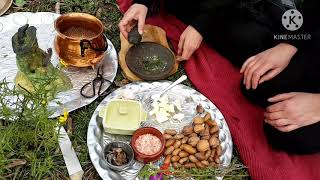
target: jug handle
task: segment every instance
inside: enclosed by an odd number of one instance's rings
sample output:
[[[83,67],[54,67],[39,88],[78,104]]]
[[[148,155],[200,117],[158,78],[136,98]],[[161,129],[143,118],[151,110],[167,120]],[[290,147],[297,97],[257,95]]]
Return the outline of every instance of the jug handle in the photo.
[[[108,44],[106,36],[103,33],[103,36],[105,44],[103,48],[97,48],[93,47],[93,46],[89,40],[85,39],[80,40],[81,58],[82,57],[84,57],[84,53],[86,49],[87,49],[89,48],[85,46],[85,43],[88,43],[91,49],[95,50],[96,51],[106,51],[108,48]]]

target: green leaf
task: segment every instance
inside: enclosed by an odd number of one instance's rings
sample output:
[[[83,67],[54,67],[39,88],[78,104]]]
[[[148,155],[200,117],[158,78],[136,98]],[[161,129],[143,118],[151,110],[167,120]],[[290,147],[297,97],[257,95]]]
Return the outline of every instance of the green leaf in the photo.
[[[14,3],[15,5],[21,7],[25,5],[26,4],[26,0],[15,0]]]

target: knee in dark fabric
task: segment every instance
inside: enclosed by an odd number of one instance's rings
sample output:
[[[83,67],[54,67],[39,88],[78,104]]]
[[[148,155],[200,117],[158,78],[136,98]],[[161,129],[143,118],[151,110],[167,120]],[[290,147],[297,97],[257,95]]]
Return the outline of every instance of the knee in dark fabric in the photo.
[[[231,25],[229,33],[230,34],[230,38],[234,40],[231,42],[235,42],[236,47],[241,49],[241,50],[253,53],[260,51],[266,48],[266,44],[268,40],[271,36],[271,32],[269,31],[268,27],[253,22],[250,22],[246,23],[239,23]],[[251,56],[252,56],[256,54],[251,54]]]
[[[245,85],[241,83],[241,90],[244,96],[253,103],[259,106],[265,108],[272,104],[268,102],[267,99],[276,95],[279,94],[277,86],[277,81],[274,81],[270,80],[272,81],[267,81],[262,84],[259,85],[257,89],[254,90],[252,89],[247,90]]]
[[[287,151],[287,152],[297,154],[308,154],[320,152],[320,141],[317,140],[317,136],[318,138],[320,134],[320,123],[319,123],[304,127],[298,129],[290,132],[282,132],[270,125],[265,123],[264,126],[264,130],[268,141],[270,145],[274,147],[275,149]]]
[[[320,27],[319,29],[314,32],[316,33],[313,33],[311,38],[312,44],[313,47],[312,47],[314,51],[318,53],[317,51],[319,51],[320,43]]]
[[[226,40],[228,43],[228,47],[225,49],[231,49],[227,56],[233,64],[237,66],[237,67],[241,67],[246,60],[250,57],[255,55],[270,47],[271,47],[271,33],[267,27],[254,22],[242,22],[238,23],[231,23],[227,29],[226,33],[228,36]]]
[[[313,77],[317,77],[319,71],[314,69],[312,66],[314,65],[317,67],[315,62],[310,62],[308,66],[304,63],[308,60],[307,54],[302,52],[298,52],[291,61],[289,65],[279,74],[270,80],[264,82],[258,85],[257,89],[253,90],[252,89],[248,90],[245,87],[245,85],[242,85],[242,91],[245,96],[251,101],[256,104],[262,107],[266,107],[271,105],[267,100],[267,99],[282,93],[297,92],[317,92],[315,91],[310,91],[316,88],[313,87],[319,87],[319,83],[315,82]]]

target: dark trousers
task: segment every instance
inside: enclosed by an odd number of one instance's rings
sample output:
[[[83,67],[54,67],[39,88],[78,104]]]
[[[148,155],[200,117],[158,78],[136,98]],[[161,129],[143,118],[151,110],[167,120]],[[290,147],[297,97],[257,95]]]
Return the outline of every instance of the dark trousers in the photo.
[[[240,67],[250,57],[275,46],[281,42],[274,40],[275,28],[248,16],[247,12],[238,9],[229,17],[216,23],[218,25],[212,28],[211,34],[203,38],[221,54],[231,61],[235,66]],[[265,107],[269,106],[267,99],[281,93],[294,92],[320,93],[320,59],[319,55],[320,45],[320,28],[311,32],[311,40],[301,47],[292,59],[289,65],[278,75],[271,80],[265,82],[259,85],[256,90],[246,90],[243,85],[243,93],[248,99],[260,106]],[[277,149],[300,154],[320,152],[320,140],[317,139],[320,137],[320,121],[319,123],[297,129],[291,132],[281,132],[268,124],[264,124],[264,130],[269,142]]]

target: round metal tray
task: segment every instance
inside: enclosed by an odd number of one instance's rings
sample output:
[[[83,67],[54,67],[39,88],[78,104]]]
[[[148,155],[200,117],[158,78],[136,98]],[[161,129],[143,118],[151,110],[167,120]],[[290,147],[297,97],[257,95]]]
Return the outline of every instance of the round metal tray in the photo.
[[[87,133],[87,143],[91,160],[99,175],[104,179],[112,179],[109,175],[111,170],[103,164],[103,149],[109,142],[120,141],[129,143],[131,136],[116,135],[108,134],[103,131],[102,119],[97,116],[102,107],[106,106],[111,99],[117,99],[121,98],[130,99],[135,99],[140,101],[149,96],[169,86],[173,82],[167,81],[155,82],[151,83],[143,82],[132,83],[118,89],[106,97],[96,109],[90,121]],[[220,156],[221,164],[224,166],[228,166],[231,162],[233,146],[231,135],[227,124],[222,114],[214,104],[199,92],[189,87],[182,85],[178,85],[167,92],[170,101],[178,99],[182,104],[182,113],[186,114],[182,121],[170,120],[161,124],[158,123],[153,119],[149,117],[147,121],[140,125],[143,127],[154,127],[163,132],[167,128],[175,129],[179,132],[183,126],[188,125],[196,114],[196,106],[200,104],[208,111],[217,122],[220,129],[219,136],[222,148],[222,155]],[[136,179],[136,177],[143,165],[142,163],[136,161],[131,168],[119,173],[125,179]],[[161,160],[154,163],[157,165],[161,165]]]
[[[54,20],[61,15],[53,13],[45,12],[34,13],[22,12],[8,15],[9,16],[0,17],[0,74],[3,75],[0,79],[6,78],[7,82],[13,82],[17,72],[16,56],[12,48],[11,37],[17,32],[18,28],[28,23],[31,26],[35,26],[37,29],[37,37],[40,48],[45,51],[49,48],[53,48],[56,32],[54,28]],[[63,92],[58,93],[55,100],[49,102],[48,107],[54,114],[50,117],[56,117],[62,114],[64,110],[72,111],[89,104],[93,102],[98,96],[89,99],[85,98],[80,95],[80,90],[83,85],[93,80],[96,76],[96,72],[97,70],[89,68],[82,68],[69,67],[63,68],[63,72],[70,78],[73,85],[73,89]],[[115,78],[118,66],[118,57],[115,48],[109,39],[108,42],[108,49],[106,52],[105,59],[103,60],[104,66],[104,77],[112,82]],[[51,58],[51,62],[56,67],[59,63],[59,59],[55,51],[53,49],[53,54]],[[105,82],[103,89],[106,89],[111,85]]]

